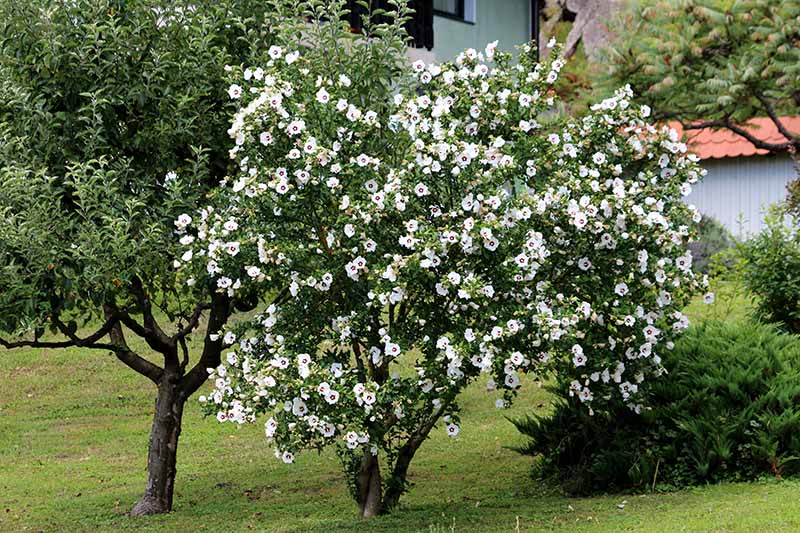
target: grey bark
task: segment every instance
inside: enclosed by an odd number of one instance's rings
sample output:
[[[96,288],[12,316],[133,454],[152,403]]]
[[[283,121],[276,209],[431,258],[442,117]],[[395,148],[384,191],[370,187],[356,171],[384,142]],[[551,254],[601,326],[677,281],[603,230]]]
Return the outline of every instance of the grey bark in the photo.
[[[382,507],[382,483],[379,463],[377,455],[373,455],[369,449],[365,448],[359,473],[357,478],[358,502],[360,515],[365,518],[374,517],[381,513]]]
[[[177,385],[178,381],[177,376],[165,374],[158,386],[154,417],[150,436],[147,467],[148,471],[147,485],[143,496],[134,506],[130,514],[134,516],[167,513],[172,510],[178,442],[181,431],[181,422],[185,400],[180,397]]]

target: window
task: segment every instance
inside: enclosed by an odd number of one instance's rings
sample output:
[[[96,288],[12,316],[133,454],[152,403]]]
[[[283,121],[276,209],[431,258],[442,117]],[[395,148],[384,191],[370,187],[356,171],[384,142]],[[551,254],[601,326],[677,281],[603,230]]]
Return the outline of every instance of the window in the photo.
[[[459,20],[466,22],[475,23],[475,0],[433,0],[433,10],[436,15]]]
[[[406,30],[412,39],[409,45],[415,48],[425,48],[429,50],[433,49],[433,30],[434,0],[408,0],[408,5],[414,10],[414,14],[406,24]],[[351,29],[354,33],[362,33],[363,17],[368,11],[358,0],[347,0],[346,5],[350,13],[344,18],[349,24]],[[373,10],[378,9],[389,11],[395,9],[393,4],[388,0],[370,0],[370,5]],[[387,22],[387,16],[374,16],[372,22],[377,23]]]
[[[434,11],[438,14],[443,14],[462,19],[464,18],[464,0],[434,0]]]

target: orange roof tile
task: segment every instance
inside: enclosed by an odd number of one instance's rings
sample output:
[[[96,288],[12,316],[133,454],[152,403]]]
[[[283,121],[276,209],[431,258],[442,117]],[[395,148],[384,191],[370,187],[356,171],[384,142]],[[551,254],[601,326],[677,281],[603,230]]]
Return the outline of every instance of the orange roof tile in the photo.
[[[757,149],[748,141],[744,138],[727,129],[717,129],[707,128],[684,131],[679,122],[668,122],[669,126],[677,130],[678,134],[685,138],[690,149],[702,159],[718,159],[732,157],[743,157],[768,154],[767,150]],[[787,141],[778,131],[774,123],[768,117],[751,119],[746,124],[744,128],[766,142],[779,143]],[[780,117],[780,119],[784,126],[792,133],[800,133],[800,116]]]

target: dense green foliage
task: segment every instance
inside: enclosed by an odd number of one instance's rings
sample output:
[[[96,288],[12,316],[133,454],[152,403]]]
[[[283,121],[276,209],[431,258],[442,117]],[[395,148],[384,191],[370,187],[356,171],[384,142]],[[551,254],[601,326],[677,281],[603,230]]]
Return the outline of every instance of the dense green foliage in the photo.
[[[767,217],[765,230],[742,245],[740,252],[745,261],[744,266],[744,283],[748,290],[759,297],[758,313],[763,320],[780,323],[788,331],[800,334],[800,232],[796,223],[788,223],[786,212],[780,207],[775,207]]]
[[[715,219],[709,216],[704,216],[698,226],[698,235],[697,240],[689,244],[689,249],[692,253],[693,258],[692,267],[697,273],[708,273],[710,265],[714,256],[719,253],[729,249],[734,245],[733,238],[724,226]]]
[[[575,408],[576,399],[568,395],[564,386],[555,391],[559,398],[552,413],[544,416],[533,416],[515,421],[517,428],[531,440],[518,450],[527,455],[542,455],[537,474],[559,480],[569,492],[578,493],[621,489],[683,486],[728,480],[754,479],[766,475],[784,476],[797,472],[800,466],[800,341],[793,336],[780,333],[772,326],[753,323],[729,323],[709,322],[692,328],[663,359],[670,378],[652,382],[648,399],[648,409],[639,416],[623,406],[616,412],[590,414]]]
[[[684,123],[730,129],[745,136],[753,143],[772,152],[787,152],[800,147],[800,136],[795,132],[785,132],[781,141],[767,140],[759,132],[741,130],[740,125],[752,117],[777,117],[797,114],[800,101],[800,5],[797,1],[743,0],[724,2],[716,0],[662,0],[635,4],[611,29],[619,38],[604,52],[601,63],[608,66],[600,83],[606,90],[629,82],[640,102],[652,105],[655,118],[678,120]]]
[[[100,315],[102,304],[131,305],[131,282],[138,277],[150,293],[163,295],[172,291],[172,223],[177,213],[194,206],[208,186],[222,178],[227,168],[227,124],[232,111],[222,82],[224,65],[245,63],[262,40],[263,9],[243,0],[175,2],[155,0],[101,0],[13,2],[0,1],[0,122],[2,170],[0,177],[0,327],[20,332],[46,324],[54,314],[66,319]],[[166,178],[171,171],[178,175],[173,181]]]

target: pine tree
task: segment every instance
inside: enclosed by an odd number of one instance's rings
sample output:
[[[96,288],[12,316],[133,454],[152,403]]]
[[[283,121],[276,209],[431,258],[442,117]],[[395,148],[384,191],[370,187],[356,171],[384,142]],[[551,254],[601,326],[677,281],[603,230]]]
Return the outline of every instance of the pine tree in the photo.
[[[787,129],[781,116],[797,115],[800,107],[800,2],[773,0],[659,0],[632,9],[617,21],[615,32],[620,38],[603,52],[603,62],[609,67],[598,84],[605,89],[629,83],[641,102],[652,106],[656,119],[677,120],[687,129],[714,128],[730,130],[743,137],[756,147],[774,153],[796,154],[800,144],[800,135]],[[769,117],[783,137],[779,140],[767,139],[761,131],[744,128],[746,121],[755,117]]]

